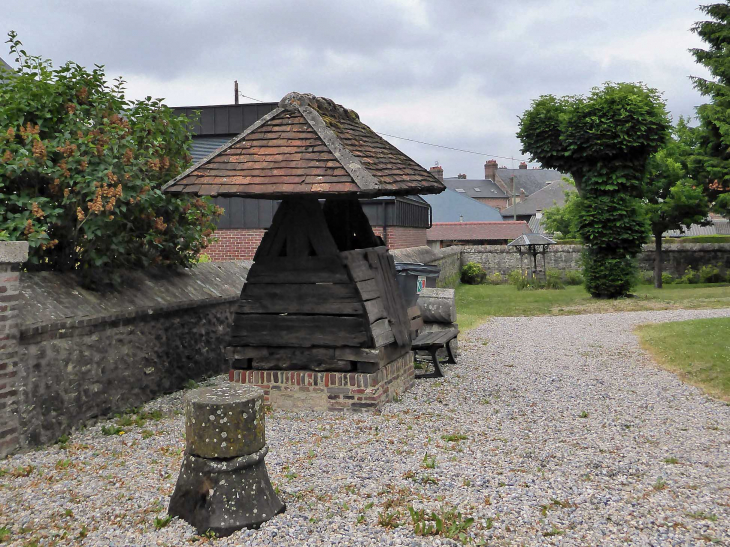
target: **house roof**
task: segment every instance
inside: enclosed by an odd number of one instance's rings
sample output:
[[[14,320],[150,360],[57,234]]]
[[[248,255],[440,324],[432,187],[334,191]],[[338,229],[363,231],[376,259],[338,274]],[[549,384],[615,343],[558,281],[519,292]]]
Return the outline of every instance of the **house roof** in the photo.
[[[443,178],[443,183],[448,187],[471,198],[487,198],[492,197],[503,198],[507,196],[502,189],[490,179],[462,179],[455,177]]]
[[[456,222],[434,223],[432,227],[427,232],[427,240],[432,241],[457,241],[480,240],[512,240],[525,233],[530,233],[529,225],[523,221],[500,221],[498,222]]]
[[[525,198],[523,201],[517,202],[516,207],[518,215],[535,215],[537,210],[544,210],[554,206],[561,206],[565,204],[565,191],[576,191],[574,186],[562,180],[547,183],[546,186]],[[515,205],[502,209],[501,215],[506,218],[513,217],[515,213]]]
[[[684,237],[701,236],[724,235],[730,235],[730,222],[726,220],[721,220],[713,219],[711,225],[704,226],[697,224],[692,224],[689,228],[685,228],[683,233],[681,230],[674,230],[668,231],[663,234],[663,237]]]
[[[308,94],[290,93],[281,100],[278,107],[264,116],[224,146],[202,160],[163,187],[166,192],[268,198],[302,195],[321,197],[341,195],[351,195],[363,198],[385,195],[429,194],[444,191],[444,185],[429,172],[362,123],[356,113],[329,100]]]
[[[431,205],[433,222],[486,221],[501,221],[502,219],[498,209],[472,199],[463,194],[457,192],[451,188],[447,188],[444,192],[436,195],[429,195],[422,197],[426,202]]]
[[[511,177],[514,176],[515,184],[515,194],[519,194],[522,189],[528,196],[545,187],[547,183],[558,180],[562,180],[562,175],[559,171],[547,169],[519,169],[497,168],[497,176],[501,179],[508,189],[511,189]]]

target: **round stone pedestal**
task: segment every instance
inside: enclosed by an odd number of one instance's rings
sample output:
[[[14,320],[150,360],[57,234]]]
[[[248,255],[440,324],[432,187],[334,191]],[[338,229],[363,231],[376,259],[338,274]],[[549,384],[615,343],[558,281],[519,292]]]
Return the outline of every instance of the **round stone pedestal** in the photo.
[[[219,536],[226,536],[245,527],[254,528],[285,510],[285,505],[278,499],[270,483],[264,460],[266,454],[263,391],[259,388],[237,384],[228,384],[219,386],[194,390],[185,396],[186,448],[181,469],[168,511],[170,515],[184,519],[202,533],[211,530]]]

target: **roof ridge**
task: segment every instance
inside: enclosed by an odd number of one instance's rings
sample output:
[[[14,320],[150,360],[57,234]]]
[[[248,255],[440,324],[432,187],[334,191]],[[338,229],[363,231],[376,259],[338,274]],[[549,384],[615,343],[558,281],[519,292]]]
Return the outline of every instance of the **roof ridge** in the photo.
[[[507,224],[523,224],[527,222],[523,220],[514,221],[514,220],[507,221],[506,219],[501,221],[463,221],[437,222],[433,222],[432,225],[457,225],[480,224],[498,224],[502,225]]]
[[[379,182],[343,144],[337,135],[326,124],[319,111],[307,104],[303,105],[291,102],[291,96],[300,94],[290,93],[284,97],[280,103],[280,107],[284,109],[299,112],[348,173],[359,188],[364,190],[381,188]]]

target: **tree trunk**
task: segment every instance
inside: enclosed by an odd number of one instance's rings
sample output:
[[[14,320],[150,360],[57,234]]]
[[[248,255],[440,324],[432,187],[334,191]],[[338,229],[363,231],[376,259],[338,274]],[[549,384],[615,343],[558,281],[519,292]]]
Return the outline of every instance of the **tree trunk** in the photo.
[[[655,244],[654,267],[654,284],[655,288],[662,289],[662,267],[663,263],[662,248],[662,234],[655,234]]]

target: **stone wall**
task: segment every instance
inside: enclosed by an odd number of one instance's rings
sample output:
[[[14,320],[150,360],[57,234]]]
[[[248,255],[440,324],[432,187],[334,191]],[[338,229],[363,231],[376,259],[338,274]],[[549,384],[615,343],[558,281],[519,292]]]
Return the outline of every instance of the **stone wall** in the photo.
[[[707,264],[718,266],[723,273],[730,271],[730,244],[664,244],[663,263],[664,271],[675,277],[682,276],[689,265],[696,270]],[[506,275],[511,271],[520,268],[520,257],[516,251],[505,246],[475,246],[473,247],[461,247],[461,263],[475,262],[482,265],[489,275],[496,272]],[[582,245],[554,245],[546,254],[546,268],[564,271],[581,269],[581,259]],[[645,245],[638,258],[640,270],[653,270],[654,252],[654,245]]]
[[[21,279],[20,342],[18,357],[18,398],[20,421],[20,447],[28,447],[52,442],[74,427],[97,417],[142,404],[160,394],[181,389],[187,380],[225,372],[229,369],[223,351],[227,344],[232,316],[245,279],[248,263],[200,264],[191,270],[174,271],[162,270],[129,274],[120,288],[100,294],[84,290],[77,285],[73,276],[49,272],[23,274]]]

